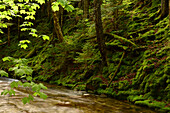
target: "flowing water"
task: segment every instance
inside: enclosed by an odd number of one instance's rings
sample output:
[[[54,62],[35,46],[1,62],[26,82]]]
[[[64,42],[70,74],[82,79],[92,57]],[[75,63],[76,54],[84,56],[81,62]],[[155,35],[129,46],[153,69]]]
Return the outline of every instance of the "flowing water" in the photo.
[[[49,89],[42,91],[48,95],[48,98],[44,100],[37,97],[34,98],[34,101],[24,105],[21,100],[24,97],[28,96],[29,92],[28,90],[22,87],[15,89],[16,92],[15,96],[11,96],[7,95],[3,96],[0,96],[0,113],[157,113],[146,108],[138,107],[140,106],[131,105],[128,103],[123,102],[110,98],[109,98],[87,94],[87,92],[70,90],[65,88],[53,85],[47,84],[45,84],[48,88]],[[10,88],[9,85],[12,81],[16,81],[18,80],[5,78],[0,77],[0,92],[1,92],[5,89]]]

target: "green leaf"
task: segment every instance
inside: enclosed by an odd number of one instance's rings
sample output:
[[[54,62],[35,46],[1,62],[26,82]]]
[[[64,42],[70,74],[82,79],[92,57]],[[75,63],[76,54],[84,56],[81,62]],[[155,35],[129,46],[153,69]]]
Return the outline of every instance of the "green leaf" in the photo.
[[[23,105],[24,104],[25,104],[29,102],[27,97],[26,97],[22,98]]]
[[[31,33],[28,34],[31,35],[34,37],[38,37],[38,35],[34,33],[31,32]]]
[[[25,14],[26,13],[25,10],[20,10],[20,14]]]
[[[30,41],[28,40],[22,40],[18,43],[24,44],[25,43],[30,43]]]
[[[32,95],[36,96],[39,95],[39,94],[40,93],[36,92]]]
[[[17,67],[12,67],[7,70],[9,71],[14,71],[18,69],[18,65]]]
[[[59,3],[57,2],[53,2],[52,5],[52,9],[54,12],[59,11]]]
[[[28,46],[27,44],[22,44],[21,47],[22,48],[26,49]]]
[[[14,94],[15,96],[15,91],[12,89],[11,88],[8,92],[10,96]]]
[[[40,96],[40,98],[45,99],[48,97],[47,95],[42,92],[39,92]]]
[[[28,81],[32,81],[32,77],[31,76],[27,76],[26,79]]]
[[[35,17],[32,15],[28,16],[27,17],[26,15],[25,20],[29,20],[30,19],[35,20]]]
[[[34,91],[38,91],[39,93],[40,89],[39,85],[35,84],[32,86],[32,90]]]
[[[8,93],[8,89],[5,89],[2,93],[1,91],[1,95],[6,95]]]
[[[42,89],[46,89],[48,88],[41,83],[39,83],[39,85]]]
[[[18,81],[18,85],[22,86],[24,84],[20,81]]]
[[[45,35],[42,35],[43,40],[50,40],[49,36]]]
[[[22,86],[26,87],[30,87],[31,86],[30,83],[26,82],[22,84],[24,85]]]
[[[57,2],[64,8],[67,4],[67,1],[65,0],[58,0]]]
[[[0,70],[0,75],[3,76],[8,77],[8,73],[3,70]]]
[[[5,62],[6,61],[10,61],[15,59],[9,56],[8,57],[4,57],[2,60]]]
[[[17,89],[18,85],[18,82],[12,81],[14,82],[10,83],[11,88],[15,88],[16,87]]]
[[[42,5],[44,2],[45,4],[45,0],[38,0],[36,1]]]
[[[31,95],[29,95],[28,98],[29,100],[33,101],[34,99],[35,98]]]
[[[3,34],[4,33],[0,28],[0,33]]]
[[[66,5],[65,9],[69,12],[72,12],[74,9],[75,8],[71,5]]]

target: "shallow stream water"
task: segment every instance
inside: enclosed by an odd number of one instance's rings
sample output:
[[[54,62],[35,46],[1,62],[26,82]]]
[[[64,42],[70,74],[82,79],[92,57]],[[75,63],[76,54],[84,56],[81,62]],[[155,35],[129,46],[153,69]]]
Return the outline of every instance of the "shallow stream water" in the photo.
[[[87,93],[83,91],[76,91],[67,89],[63,87],[52,85],[45,83],[45,84],[48,88],[49,89],[42,91],[48,95],[48,98],[44,100],[39,98],[40,97],[35,97],[33,101],[28,104],[23,104],[21,100],[24,97],[28,96],[28,90],[22,87],[15,89],[16,92],[15,96],[11,96],[7,95],[0,96],[0,113],[157,113],[146,108],[143,108],[138,106],[132,105],[128,103],[119,101],[114,99],[103,96],[92,95]],[[10,88],[9,85],[12,81],[16,81],[18,80],[0,77],[0,94],[5,88]]]

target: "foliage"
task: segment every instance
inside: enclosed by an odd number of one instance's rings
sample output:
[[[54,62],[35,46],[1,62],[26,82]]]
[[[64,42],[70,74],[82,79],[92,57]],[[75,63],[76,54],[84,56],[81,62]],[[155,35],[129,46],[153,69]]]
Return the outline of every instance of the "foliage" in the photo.
[[[83,18],[83,10],[80,8],[73,8],[72,3],[65,0],[60,0],[52,2],[41,0],[30,1],[26,0],[19,0],[18,3],[8,0],[5,2],[1,2],[0,9],[1,9],[0,16],[0,33],[4,32],[1,41],[5,41],[7,38],[5,29],[11,26],[17,26],[9,23],[18,22],[14,19],[19,17],[22,21],[20,26],[22,39],[19,43],[19,46],[25,50],[18,50],[21,55],[17,55],[20,57],[25,57],[24,55],[30,53],[32,54],[29,60],[7,57],[3,58],[4,63],[1,69],[6,68],[14,72],[16,76],[23,77],[31,82],[25,84],[13,83],[16,88],[18,84],[25,87],[30,87],[37,93],[23,99],[24,103],[28,102],[33,99],[33,96],[39,96],[43,98],[47,98],[44,94],[39,92],[42,88],[46,89],[45,87],[39,84],[34,84],[31,80],[41,80],[80,90],[88,89],[97,93],[103,93],[121,99],[127,99],[136,104],[149,106],[161,109],[168,109],[164,102],[169,102],[170,95],[169,60],[169,38],[170,32],[168,28],[169,26],[169,17],[161,18],[161,4],[159,0],[148,0],[143,2],[138,0],[123,0],[122,2],[118,0],[104,0],[102,6],[102,18],[104,29],[104,38],[106,42],[107,57],[108,67],[101,67],[101,57],[95,33],[95,24],[92,4],[91,2],[89,18]],[[64,37],[64,43],[59,43],[54,30],[52,14],[57,13]],[[109,87],[107,87],[112,75],[116,70],[122,54],[125,50],[125,55],[115,78]],[[8,76],[8,73],[0,69],[0,74],[3,76]],[[6,90],[3,94],[14,94],[13,90]],[[60,12],[61,7],[67,10],[68,14]],[[13,32],[17,30],[14,27],[14,31],[11,31],[14,36],[14,40],[16,40],[17,34]],[[10,48],[2,46],[2,51],[6,51]],[[49,42],[47,42],[37,39],[39,37]],[[154,100],[164,101],[163,104]],[[36,74],[32,76],[33,69]],[[47,5],[51,3],[51,7]],[[78,7],[75,3],[74,7]],[[27,44],[31,47],[29,49]],[[31,36],[27,36],[28,33]],[[11,49],[9,51],[15,51]],[[8,65],[4,64],[8,62]]]
[[[29,96],[28,97],[24,97],[22,100],[22,101],[24,104],[28,103],[34,99],[33,96],[40,96],[40,98],[46,99],[47,97],[48,96],[39,90],[43,89],[47,89],[48,88],[41,83],[37,84],[32,81],[32,77],[31,76],[33,71],[31,67],[27,66],[28,62],[28,60],[23,58],[24,59],[17,59],[10,57],[4,57],[3,60],[5,62],[12,62],[13,66],[14,67],[9,68],[9,71],[14,71],[14,75],[17,76],[18,76],[23,79],[24,78],[29,82],[22,83],[21,81],[15,82],[17,81],[14,81],[11,83],[10,84],[11,89],[9,90],[7,89],[2,92],[1,91],[1,95],[5,95],[9,93],[9,95],[15,95],[15,90],[14,92],[13,88],[22,87],[22,86],[26,88],[26,87],[30,88],[31,86],[32,90],[33,91],[34,91],[33,95],[29,94]],[[2,76],[4,76],[8,77],[8,73],[2,70],[0,70],[1,77]]]

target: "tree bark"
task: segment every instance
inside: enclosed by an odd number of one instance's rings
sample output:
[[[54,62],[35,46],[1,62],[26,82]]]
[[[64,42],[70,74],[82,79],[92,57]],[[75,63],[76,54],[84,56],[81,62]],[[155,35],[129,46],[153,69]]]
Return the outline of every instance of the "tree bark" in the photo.
[[[169,1],[169,31],[170,29],[170,0]]]
[[[59,12],[60,10],[60,24],[61,30],[63,26],[64,14],[64,9],[61,5],[59,8],[60,8]]]
[[[89,18],[89,0],[83,0],[84,2],[83,6],[85,6],[83,8],[84,18]]]
[[[107,62],[106,51],[105,39],[104,38],[103,29],[101,17],[101,8],[102,0],[94,0],[94,6],[95,20],[95,24],[96,32],[97,40],[100,52],[102,59],[103,65],[107,66]]]
[[[161,18],[163,18],[167,16],[168,16],[169,10],[169,0],[161,0]]]
[[[8,25],[8,46],[10,46],[10,25]],[[8,21],[9,23],[11,22],[9,21]]]
[[[61,29],[59,22],[59,20],[56,13],[57,12],[53,12],[54,28],[54,29],[56,33],[60,43],[64,41],[63,35]]]
[[[18,19],[18,41],[20,41],[20,21],[21,21],[19,16]]]

